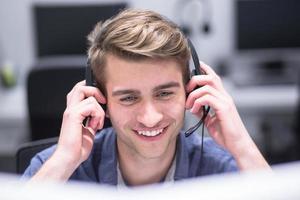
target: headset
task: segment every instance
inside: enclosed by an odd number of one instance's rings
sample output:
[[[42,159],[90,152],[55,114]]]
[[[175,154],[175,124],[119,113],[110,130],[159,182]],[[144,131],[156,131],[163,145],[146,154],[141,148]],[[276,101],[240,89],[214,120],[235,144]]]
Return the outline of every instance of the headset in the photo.
[[[189,47],[190,48],[193,66],[190,73],[192,76],[197,75],[203,75],[204,73],[200,68],[200,64],[199,60],[198,55],[194,46],[190,39],[187,39]],[[202,118],[200,119],[198,123],[193,126],[186,131],[185,132],[185,136],[188,137],[198,129],[204,122],[209,112],[210,108],[209,106],[202,106],[203,114]],[[95,80],[91,66],[90,59],[88,59],[85,73],[86,85],[88,86],[92,86],[96,87],[96,83]],[[204,130],[204,126],[203,125],[202,132],[202,142],[203,140]],[[103,104],[101,104],[101,105],[105,112],[106,109],[106,106]],[[88,122],[84,122],[85,126],[87,123]],[[88,119],[84,120],[87,121],[88,121]]]
[[[198,171],[202,169],[203,152],[204,134],[204,122],[209,112],[210,108],[209,106],[202,106],[203,115],[202,116],[198,123],[193,126],[186,131],[185,132],[185,137],[189,137],[191,135],[202,125],[201,134],[201,139],[200,156],[199,167]],[[199,60],[198,55],[193,44],[190,39],[187,38],[188,44],[191,52],[192,62],[192,69],[190,69],[189,65],[186,67],[189,67],[191,76],[198,75],[203,75],[204,73],[200,68],[200,64]],[[92,86],[96,87],[96,84],[91,65],[89,58],[87,61],[86,74],[85,72],[86,84],[88,86]],[[86,126],[90,118],[91,117],[87,117],[82,123]],[[102,104],[101,105],[104,111],[106,110],[106,106]]]
[[[193,66],[190,73],[192,76],[197,75],[203,75],[204,73],[200,68],[200,64],[199,60],[198,55],[194,46],[190,39],[187,39],[189,47],[190,48]],[[193,126],[186,131],[185,132],[185,136],[188,137],[198,129],[204,122],[209,112],[210,108],[209,106],[202,106],[203,114],[202,118],[200,119],[198,123]],[[95,80],[91,66],[90,59],[88,59],[87,62],[86,70],[85,74],[86,84],[88,86],[92,86],[96,87],[96,83]],[[202,131],[202,141],[201,141],[203,144],[204,126],[204,125],[203,124]],[[89,116],[86,120],[85,118],[84,124],[87,125],[87,121],[89,120]],[[101,105],[105,112],[106,109],[106,106],[102,104]],[[201,147],[202,149],[203,145],[201,145]]]
[[[199,60],[198,55],[194,46],[190,39],[186,39],[188,40],[188,44],[191,52],[193,67],[191,71],[191,74],[192,76],[197,75],[203,75],[205,74],[201,69]],[[185,136],[188,137],[198,129],[204,122],[209,112],[210,108],[209,106],[202,106],[202,109],[203,113],[202,117],[197,124],[196,124],[190,128],[185,132]],[[204,124],[202,128],[202,134],[201,132],[202,138],[202,142],[203,144],[204,130]],[[204,145],[201,145],[201,149],[203,146]]]

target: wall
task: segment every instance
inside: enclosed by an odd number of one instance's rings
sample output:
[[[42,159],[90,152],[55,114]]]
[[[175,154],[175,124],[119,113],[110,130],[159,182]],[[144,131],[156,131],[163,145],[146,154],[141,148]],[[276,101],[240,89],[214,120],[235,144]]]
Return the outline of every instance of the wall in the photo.
[[[74,0],[70,1],[64,0],[46,0],[2,0],[0,3],[0,25],[1,29],[0,34],[0,64],[3,65],[3,63],[8,62],[12,63],[16,70],[19,76],[19,82],[24,83],[24,79],[28,70],[33,64],[35,60],[34,46],[33,29],[31,13],[31,5],[35,3],[64,3],[77,4],[86,3],[117,2],[119,1],[91,0]],[[192,11],[193,15],[184,15],[183,18],[195,19],[195,13],[198,18],[194,22],[189,20],[189,24],[194,27],[194,33],[192,37],[199,52],[201,59],[213,65],[220,59],[229,55],[230,55],[232,47],[231,34],[231,10],[232,0],[224,0],[220,1],[216,0],[210,0],[212,7],[212,17],[211,21],[212,29],[212,33],[208,35],[203,35],[199,30],[199,23],[201,23],[201,15],[198,14],[203,11],[199,5],[199,13],[194,9]],[[127,1],[131,7],[152,9],[159,12],[178,23],[180,14],[175,12],[175,6],[176,0],[169,0],[167,4],[163,1],[159,0],[146,1],[132,0]]]

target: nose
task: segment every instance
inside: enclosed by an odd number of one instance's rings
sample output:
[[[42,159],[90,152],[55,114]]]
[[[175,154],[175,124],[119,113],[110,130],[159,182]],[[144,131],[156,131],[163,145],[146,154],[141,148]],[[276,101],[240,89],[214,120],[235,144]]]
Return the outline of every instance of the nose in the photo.
[[[146,127],[150,127],[148,128],[154,127],[162,120],[163,116],[163,115],[156,107],[153,103],[149,102],[148,102],[143,105],[142,104],[142,109],[140,109],[140,111],[137,116],[137,121],[144,125]]]

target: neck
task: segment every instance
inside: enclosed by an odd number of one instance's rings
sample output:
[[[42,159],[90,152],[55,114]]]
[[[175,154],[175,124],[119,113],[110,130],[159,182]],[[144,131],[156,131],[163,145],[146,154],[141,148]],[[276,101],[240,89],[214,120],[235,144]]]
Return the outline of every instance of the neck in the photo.
[[[147,158],[140,155],[134,154],[131,152],[127,152],[122,149],[122,152],[118,146],[119,151],[118,156],[119,161],[119,165],[122,176],[126,183],[133,186],[149,184],[156,183],[160,182],[167,174],[172,164],[173,158],[174,160],[176,144],[174,144],[162,155],[158,157],[154,158]]]

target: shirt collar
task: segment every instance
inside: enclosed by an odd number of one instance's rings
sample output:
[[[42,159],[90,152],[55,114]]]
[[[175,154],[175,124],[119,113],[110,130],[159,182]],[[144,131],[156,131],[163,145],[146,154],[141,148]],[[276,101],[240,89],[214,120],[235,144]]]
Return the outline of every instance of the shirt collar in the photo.
[[[98,179],[101,183],[113,185],[117,185],[120,180],[118,176],[118,166],[117,155],[116,134],[113,130],[109,136],[104,138],[107,141],[103,141],[103,147],[102,145],[103,150],[101,153],[101,160],[100,165],[98,171],[99,178]],[[189,167],[189,160],[187,147],[186,140],[184,135],[185,134],[181,132],[177,137],[176,152],[175,158],[166,178],[167,180],[168,175],[174,177],[173,181],[184,179],[188,177],[189,175],[188,171]]]
[[[117,155],[116,134],[113,128],[110,133],[107,137],[104,137],[104,141],[103,141],[102,145],[103,150],[100,152],[96,152],[102,154],[98,156],[102,157],[101,158],[100,164],[98,169],[99,181],[101,183],[112,185],[117,185]]]
[[[180,133],[177,138],[176,153],[176,168],[174,176],[174,181],[179,180],[187,178],[189,175],[189,161],[188,150],[184,133],[180,132]]]

